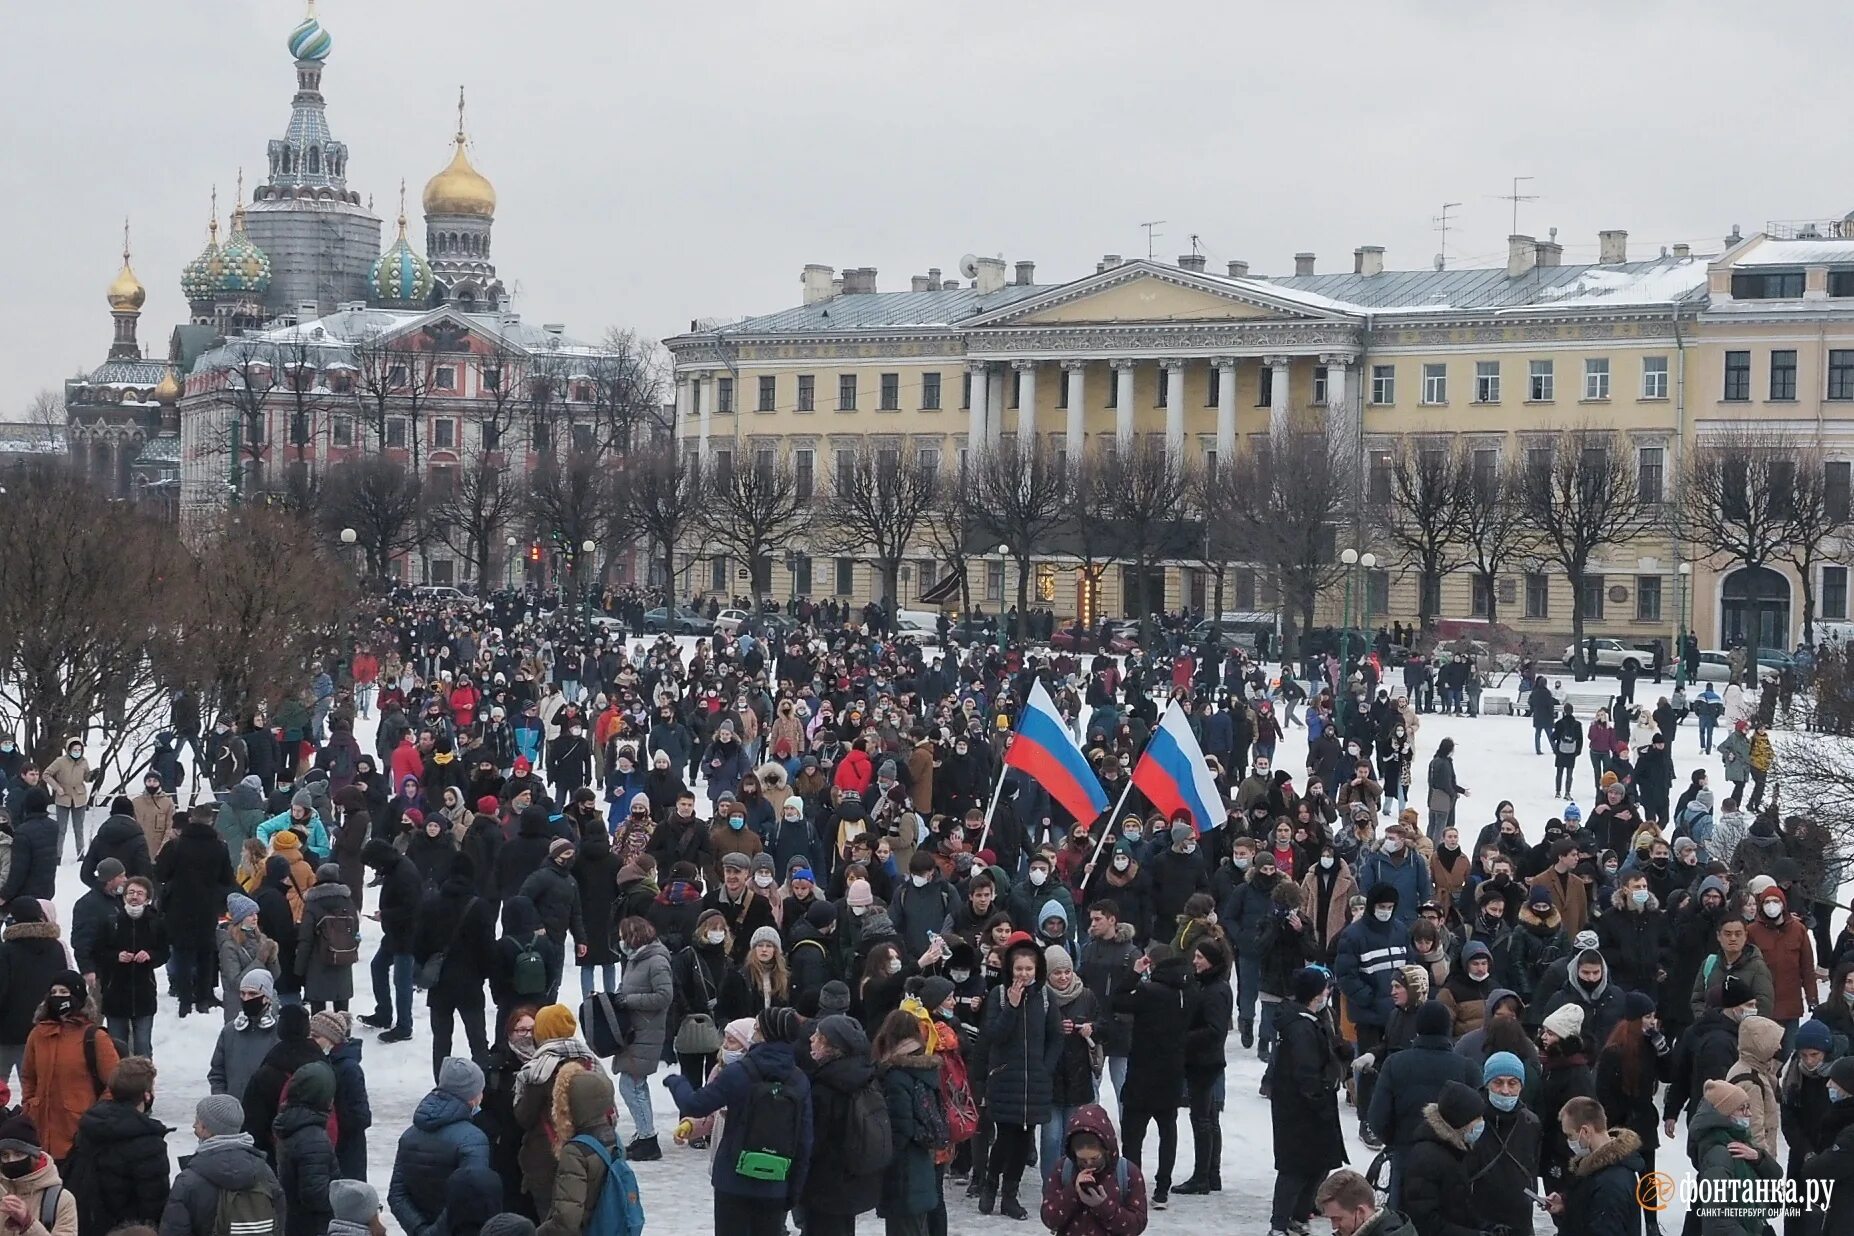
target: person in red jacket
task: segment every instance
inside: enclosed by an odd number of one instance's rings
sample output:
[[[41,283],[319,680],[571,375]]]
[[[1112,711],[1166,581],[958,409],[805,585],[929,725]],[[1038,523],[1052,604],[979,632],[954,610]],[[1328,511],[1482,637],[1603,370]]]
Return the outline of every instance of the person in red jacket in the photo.
[[[840,790],[854,790],[866,798],[874,777],[874,768],[866,749],[866,740],[859,736],[853,742],[838,764],[833,779],[834,786]]]
[[[1112,1122],[1103,1108],[1096,1103],[1079,1106],[1066,1127],[1063,1155],[1046,1176],[1040,1215],[1048,1230],[1070,1236],[1137,1236],[1145,1231],[1148,1220],[1146,1185],[1139,1165],[1121,1156]]]
[[[402,738],[400,745],[392,752],[391,761],[392,786],[399,788],[408,777],[419,782],[424,774],[424,757],[418,749],[412,734],[409,730]]]
[[[355,695],[359,718],[370,718],[372,705],[377,691],[380,666],[377,655],[370,649],[364,647],[357,650],[351,664],[351,676],[355,686]]]
[[[1806,1008],[1812,1013],[1818,1002],[1815,955],[1810,932],[1798,916],[1790,912],[1782,889],[1762,876],[1752,882],[1757,917],[1748,926],[1748,936],[1763,957],[1771,976],[1774,1000],[1769,1016],[1785,1026],[1784,1049],[1788,1050]]]

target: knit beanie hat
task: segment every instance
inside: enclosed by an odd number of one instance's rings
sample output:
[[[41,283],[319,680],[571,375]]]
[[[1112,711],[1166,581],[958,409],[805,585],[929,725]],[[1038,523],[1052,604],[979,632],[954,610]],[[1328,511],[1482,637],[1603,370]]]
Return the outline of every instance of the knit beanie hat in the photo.
[[[562,854],[574,850],[573,842],[563,837],[556,837],[548,844],[548,858],[550,862],[557,861]]]
[[[1563,1040],[1581,1035],[1585,1016],[1583,1006],[1573,1003],[1568,1003],[1561,1006],[1543,1019],[1543,1028],[1551,1031]]]
[[[779,933],[775,928],[768,926],[761,926],[754,931],[750,939],[750,947],[756,947],[762,944],[770,944],[776,949],[781,948],[782,943]]]
[[[195,1109],[196,1123],[211,1137],[235,1135],[242,1130],[244,1115],[242,1105],[238,1099],[228,1094],[207,1096],[198,1102]]]
[[[836,1049],[846,1054],[869,1051],[869,1040],[861,1025],[852,1018],[840,1013],[836,1013],[822,1017],[813,1024],[813,1029],[820,1034]]]
[[[256,915],[259,911],[256,902],[251,898],[241,893],[233,893],[228,895],[226,902],[228,917],[232,923],[237,924]]]
[[[772,1006],[759,1013],[756,1023],[760,1039],[769,1043],[792,1043],[798,1038],[801,1028],[801,1021],[796,1011],[788,1007]]]
[[[253,966],[240,978],[238,989],[242,992],[246,991],[263,994],[274,1002],[276,994],[274,977],[268,969],[261,966]]]
[[[1451,1080],[1443,1084],[1436,1103],[1438,1114],[1451,1129],[1464,1130],[1484,1115],[1486,1108],[1485,1100],[1479,1091],[1459,1081]]]
[[[326,862],[316,867],[315,876],[317,884],[333,884],[342,882],[342,873],[338,864],[331,862]]]
[[[518,1214],[510,1213],[501,1213],[492,1217],[483,1224],[479,1230],[479,1236],[536,1236],[536,1227],[532,1221]]]
[[[1530,887],[1527,896],[1527,906],[1532,907],[1551,907],[1556,905],[1551,889],[1545,884],[1535,884]]]
[[[769,853],[763,851],[750,858],[750,870],[756,874],[762,871],[776,875],[777,868],[773,856]]]
[[[1500,1077],[1513,1077],[1523,1081],[1525,1076],[1524,1066],[1518,1056],[1511,1052],[1501,1051],[1490,1054],[1483,1065],[1483,1086]]]
[[[113,858],[105,858],[96,865],[95,872],[95,878],[98,885],[105,884],[126,874],[126,868],[120,860]]]
[[[868,881],[860,878],[851,880],[848,884],[845,899],[848,905],[854,907],[859,906],[866,907],[873,904],[874,898]]]
[[[1328,985],[1327,975],[1321,970],[1310,967],[1302,967],[1294,972],[1290,981],[1290,994],[1294,1000],[1303,1005],[1308,1004],[1326,990]]]
[[[1750,1102],[1747,1092],[1739,1086],[1727,1081],[1714,1079],[1706,1082],[1703,1091],[1706,1102],[1722,1115],[1733,1116]]]
[[[850,1007],[851,995],[847,984],[840,980],[831,980],[823,985],[819,992],[818,1009],[821,1018],[846,1012]]]
[[[577,1024],[573,1011],[564,1005],[554,1004],[543,1007],[535,1013],[534,1038],[537,1043],[571,1037],[577,1032]]]
[[[1837,1059],[1830,1067],[1829,1078],[1847,1095],[1854,1095],[1854,1054]]]
[[[1754,1002],[1757,998],[1754,990],[1750,984],[1737,974],[1731,974],[1726,976],[1721,985],[1721,996],[1718,1006],[1722,1009],[1736,1008]]]
[[[485,1081],[483,1070],[472,1061],[461,1057],[448,1057],[440,1065],[436,1089],[465,1101],[475,1098],[483,1093]]]
[[[1448,1036],[1453,1028],[1453,1016],[1448,1007],[1438,1001],[1426,1001],[1418,1007],[1414,1020],[1414,1029],[1416,1034],[1430,1036]]]
[[[955,986],[951,980],[935,974],[922,980],[917,994],[922,1007],[931,1012],[945,1002],[954,992]],[[1052,960],[1047,967],[1052,970],[1056,968]]]
[[[1050,945],[1045,950],[1045,972],[1070,971],[1074,970],[1074,964],[1067,950],[1059,945]]]
[[[823,930],[836,922],[836,908],[830,903],[820,899],[812,904],[805,912],[805,922],[814,929]]]
[[[1794,1044],[1798,1050],[1810,1049],[1828,1052],[1833,1046],[1833,1034],[1826,1024],[1816,1019],[1811,1019],[1797,1029]]]
[[[380,1203],[376,1190],[364,1180],[336,1179],[329,1183],[328,1194],[333,1219],[365,1227],[380,1213]]]
[[[1624,994],[1623,1007],[1623,1019],[1634,1020],[1653,1015],[1657,1010],[1657,1004],[1654,997],[1645,992],[1630,991]]]
[[[348,1013],[332,1010],[326,1010],[310,1015],[310,1032],[312,1036],[321,1038],[333,1045],[340,1045],[346,1041],[351,1031],[351,1022]]]

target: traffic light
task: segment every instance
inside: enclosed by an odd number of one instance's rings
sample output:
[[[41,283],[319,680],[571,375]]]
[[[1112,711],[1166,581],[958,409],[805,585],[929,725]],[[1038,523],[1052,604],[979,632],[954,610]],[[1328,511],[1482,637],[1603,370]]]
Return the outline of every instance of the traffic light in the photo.
[[[542,559],[542,546],[538,541],[531,543],[528,553],[528,560],[532,563],[539,563]]]

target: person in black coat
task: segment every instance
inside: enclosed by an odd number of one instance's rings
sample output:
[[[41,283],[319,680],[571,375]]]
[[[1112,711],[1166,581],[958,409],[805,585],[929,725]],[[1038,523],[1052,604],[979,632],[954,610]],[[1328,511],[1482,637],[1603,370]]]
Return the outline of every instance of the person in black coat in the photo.
[[[1444,1083],[1435,1101],[1425,1105],[1418,1115],[1417,1131],[1404,1154],[1401,1189],[1392,1188],[1391,1205],[1405,1215],[1421,1236],[1484,1236],[1472,1208],[1470,1184],[1464,1158],[1484,1129],[1485,1100],[1476,1089],[1457,1080]]]
[[[1559,1231],[1587,1236],[1633,1236],[1641,1231],[1642,1207],[1638,1200],[1640,1180],[1644,1167],[1638,1136],[1632,1130],[1608,1127],[1603,1106],[1588,1098],[1573,1099],[1561,1108],[1557,1130],[1562,1138],[1576,1137],[1587,1149],[1573,1162],[1563,1190],[1550,1194],[1547,1207],[1559,1225]]]
[[[1159,1126],[1159,1162],[1152,1193],[1154,1205],[1164,1202],[1169,1193],[1177,1146],[1177,1110],[1185,1096],[1186,1052],[1178,1050],[1185,1041],[1202,996],[1189,959],[1167,946],[1154,944],[1134,966],[1145,980],[1112,998],[1113,1012],[1132,1017],[1132,1035],[1125,1084],[1121,1091],[1123,1152],[1130,1162],[1140,1163],[1146,1124],[1149,1119]]]
[[[93,836],[80,864],[80,879],[90,889],[100,888],[96,868],[104,859],[114,858],[120,862],[128,876],[147,876],[153,873],[153,864],[148,851],[146,834],[134,816],[132,803],[125,797],[118,796],[112,805],[111,812]]]
[[[457,860],[458,848],[447,819],[434,810],[432,815],[410,834],[405,851],[405,856],[419,873],[421,887],[427,891],[435,890],[446,882]]]
[[[11,920],[0,934],[0,1083],[4,1083],[23,1061],[25,1044],[34,1025],[34,1015],[52,984],[67,970],[67,961],[58,923],[48,921],[40,900],[20,897],[10,905]]]
[[[812,1023],[809,1049],[814,1145],[844,1147],[853,1131],[853,1100],[857,1093],[872,1083],[876,1075],[865,1031],[855,1019],[838,1013]],[[848,1170],[843,1154],[814,1156],[801,1199],[807,1214],[807,1232],[822,1236],[853,1236],[856,1216],[874,1210],[882,1196],[884,1173],[880,1171],[857,1174]]]
[[[526,897],[516,896],[502,905],[502,935],[495,941],[490,959],[488,978],[490,994],[497,1008],[496,1034],[499,1038],[505,1033],[510,1013],[521,1005],[541,1006],[552,1003],[560,983],[564,964],[562,947],[547,936],[532,903]],[[522,990],[518,981],[518,962],[525,950],[538,954],[543,964],[545,986],[542,991]]]
[[[549,846],[557,835],[550,826],[547,809],[531,805],[519,814],[516,836],[503,845],[496,859],[496,886],[500,897],[505,903],[519,893],[526,878],[546,864]]]
[[[108,1080],[109,1092],[80,1117],[71,1156],[63,1176],[65,1186],[78,1198],[80,1231],[106,1233],[128,1224],[158,1225],[167,1204],[170,1182],[166,1137],[170,1130],[148,1114],[153,1102],[155,1067],[145,1059],[125,1059],[119,1063]]]
[[[806,1016],[816,1016],[818,995],[826,983],[843,977],[837,964],[833,938],[837,928],[837,911],[831,903],[819,900],[813,903],[789,930],[790,943],[786,954],[790,978],[790,988],[793,1006]]]
[[[550,843],[547,861],[524,880],[519,893],[532,902],[550,938],[564,947],[568,946],[569,932],[575,939],[585,940],[586,930],[579,898],[579,890],[570,873],[577,857],[577,843],[557,837]]]
[[[327,1130],[327,1120],[334,1101],[335,1079],[325,1063],[313,1062],[301,1066],[289,1079],[289,1097],[274,1121],[274,1147],[278,1180],[288,1202],[285,1212],[284,1236],[323,1236],[333,1215],[329,1191],[340,1170]]]
[[[290,861],[280,855],[272,855],[265,861],[262,882],[251,895],[258,907],[258,924],[260,933],[278,943],[279,990],[288,993],[300,992],[302,980],[296,970],[295,957],[299,940],[298,926],[291,900],[294,885]]]
[[[587,831],[569,874],[578,891],[580,918],[574,937],[580,970],[583,994],[590,994],[596,979],[603,978],[598,990],[616,991],[616,965],[620,958],[615,928],[623,916],[618,911],[618,876],[624,865],[612,851],[609,836],[604,828],[595,826]]]
[[[468,860],[475,874],[475,885],[478,895],[501,900],[498,879],[500,854],[506,840],[496,813],[479,811],[473,817],[463,839],[459,852],[462,858]]]
[[[174,982],[179,993],[181,1017],[196,1009],[205,1010],[219,1006],[213,994],[217,975],[217,926],[228,894],[237,888],[231,860],[225,843],[212,824],[216,808],[208,803],[194,805],[155,860],[155,874],[160,893],[159,901],[166,909],[166,926],[174,963]]]
[[[418,870],[389,843],[373,839],[364,848],[363,861],[377,872],[379,888],[376,916],[382,928],[381,940],[370,967],[376,1010],[360,1021],[386,1030],[381,1042],[405,1041],[411,1037],[412,999],[414,983],[413,953],[422,888]]]
[[[1225,1045],[1232,1023],[1234,997],[1230,983],[1231,961],[1229,952],[1219,940],[1204,937],[1194,946],[1190,959],[1200,996],[1184,1039],[1185,1077],[1194,1149],[1193,1175],[1176,1189],[1181,1195],[1220,1191],[1221,1121],[1222,1104],[1216,1097],[1225,1069]]]
[[[52,799],[49,791],[42,784],[29,786],[22,794],[18,811],[14,813],[13,839],[11,865],[4,883],[0,883],[0,906],[10,906],[16,899],[27,898],[50,901],[54,896],[59,854],[59,838],[57,826],[50,813]]]
[[[995,1129],[989,1162],[980,1193],[980,1212],[989,1214],[1001,1198],[1005,1215],[1020,1218],[1025,1213],[1016,1198],[1037,1128],[1050,1117],[1052,1076],[1063,1047],[1060,1007],[1047,989],[1044,953],[1026,932],[1013,933],[1005,944],[1005,981],[991,992],[982,1015],[982,1037],[989,1066],[985,1104]],[[1175,992],[1181,992],[1186,982],[1182,959],[1175,958]],[[1182,1089],[1182,1073],[1173,1082],[1171,1103],[1173,1118]],[[1182,1036],[1182,1018],[1173,1041]]]
[[[303,1006],[286,1004],[277,1010],[278,1040],[248,1082],[241,1100],[245,1115],[243,1131],[251,1135],[257,1146],[275,1166],[273,1126],[281,1106],[282,1092],[296,1070],[306,1064],[326,1061],[322,1050],[309,1036],[309,1013]]]
[[[130,1055],[148,1056],[152,1055],[152,1025],[158,1009],[157,975],[168,961],[169,947],[162,912],[152,904],[153,885],[144,875],[131,878],[124,887],[123,903],[96,945],[102,1011],[109,1031]]]
[[[1834,1182],[1827,1210],[1815,1215],[1804,1215],[1801,1227],[1789,1230],[1800,1232],[1802,1236],[1822,1236],[1854,1230],[1854,1124],[1840,1131],[1830,1148],[1812,1156],[1803,1165],[1800,1178],[1805,1181],[1822,1180]]]
[[[415,963],[422,971],[433,958],[441,958],[436,981],[428,989],[428,1013],[431,1026],[434,1080],[444,1059],[451,1055],[453,1013],[462,1022],[471,1059],[479,1059],[488,1053],[484,994],[495,947],[496,904],[475,894],[473,874],[461,861],[440,888],[428,894],[418,914],[412,951]]]
[[[274,789],[283,761],[283,754],[274,732],[269,727],[267,718],[260,710],[239,737],[245,756],[244,774],[257,775],[267,794]]]
[[[1277,1043],[1266,1073],[1276,1173],[1271,1227],[1284,1232],[1313,1213],[1312,1197],[1326,1173],[1348,1161],[1338,1110],[1337,1090],[1344,1083],[1349,1049],[1337,1036],[1325,1008],[1330,997],[1327,974],[1311,967],[1298,970],[1290,980],[1290,994],[1277,1012]],[[1220,1153],[1220,1133],[1214,1150]]]
[[[1367,1115],[1367,1123],[1391,1149],[1393,1205],[1403,1173],[1400,1164],[1425,1128],[1425,1110],[1451,1082],[1473,1089],[1481,1083],[1481,1071],[1475,1062],[1455,1052],[1450,1034],[1454,1020],[1448,1007],[1438,1001],[1427,1001],[1419,1007],[1414,1019],[1415,1035],[1409,1046],[1397,1051],[1378,1065],[1379,1073]]]

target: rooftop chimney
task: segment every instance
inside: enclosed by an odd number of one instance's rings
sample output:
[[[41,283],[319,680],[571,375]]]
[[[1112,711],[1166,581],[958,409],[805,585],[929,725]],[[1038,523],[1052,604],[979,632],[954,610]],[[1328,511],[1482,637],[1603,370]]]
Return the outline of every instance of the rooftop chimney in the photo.
[[[927,290],[936,292],[942,290],[941,268],[929,268],[927,272]]]
[[[1675,258],[1684,260],[1690,257],[1690,245],[1686,243],[1678,243],[1673,246],[1673,254]]]
[[[1316,255],[1312,252],[1299,252],[1294,255],[1295,269],[1295,275],[1299,277],[1312,276],[1315,272],[1315,263]]]
[[[801,274],[801,282],[804,290],[803,303],[808,305],[829,299],[833,294],[833,283],[834,269],[828,265],[812,263],[805,265]]]
[[[1509,236],[1509,250],[1506,271],[1508,278],[1517,278],[1531,271],[1537,263],[1537,240],[1529,235],[1515,234]]]
[[[988,294],[1002,289],[1006,284],[1005,274],[1006,264],[1002,258],[994,257],[978,257],[976,261],[977,274],[973,286],[982,294]]]
[[[1536,262],[1539,267],[1556,267],[1562,264],[1563,246],[1553,239],[1537,243],[1536,249]]]
[[[867,294],[876,292],[876,268],[870,267],[846,268],[843,275],[844,283],[843,291],[847,294]]]
[[[1724,244],[1728,249],[1741,243],[1744,239],[1739,224],[1733,224],[1730,234],[1724,238]]]
[[[1017,261],[1015,265],[1015,283],[1020,286],[1030,286],[1034,284],[1035,265],[1034,261]]]
[[[1605,265],[1620,264],[1627,262],[1627,231],[1622,229],[1608,229],[1599,231],[1599,251],[1598,262]]]
[[[1187,254],[1178,256],[1177,265],[1182,269],[1198,273],[1204,273],[1207,265],[1207,257],[1202,254]]]
[[[924,292],[928,291],[928,278],[924,275],[913,275],[910,280],[910,290],[913,292]]]
[[[845,291],[846,277],[841,274],[831,279],[829,295],[823,299],[829,299],[842,295]]]
[[[948,291],[959,290],[961,286],[959,279],[945,279],[941,285],[941,288]]]
[[[1354,274],[1374,276],[1382,273],[1384,268],[1384,247],[1375,245],[1363,245],[1354,250],[1355,265]]]
[[[1246,278],[1249,274],[1249,264],[1242,260],[1230,260],[1227,264],[1227,273],[1229,278]]]

